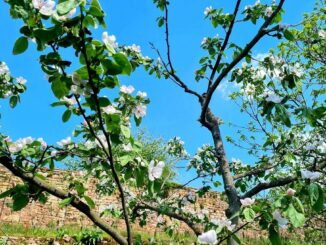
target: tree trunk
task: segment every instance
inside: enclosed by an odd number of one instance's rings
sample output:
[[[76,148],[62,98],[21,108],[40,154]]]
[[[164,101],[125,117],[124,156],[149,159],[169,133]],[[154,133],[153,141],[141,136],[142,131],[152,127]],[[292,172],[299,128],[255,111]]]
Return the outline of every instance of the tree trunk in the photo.
[[[225,211],[226,217],[230,218],[239,211],[241,206],[240,202],[233,179],[227,159],[223,144],[219,126],[219,120],[208,108],[206,116],[206,121],[204,125],[211,132],[213,139],[217,158],[222,175],[224,185],[224,189],[228,200],[228,207]],[[232,224],[238,225],[239,219],[237,215],[236,217],[231,218]],[[228,245],[234,245],[238,243],[230,237],[227,242]]]

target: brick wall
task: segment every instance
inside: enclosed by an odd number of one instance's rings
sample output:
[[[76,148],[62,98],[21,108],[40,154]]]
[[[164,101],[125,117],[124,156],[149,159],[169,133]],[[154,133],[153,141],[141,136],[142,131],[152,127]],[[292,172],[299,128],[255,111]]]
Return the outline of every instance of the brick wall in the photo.
[[[0,224],[9,223],[15,224],[19,223],[29,227],[36,226],[52,226],[59,227],[66,225],[73,224],[84,227],[92,225],[92,224],[87,217],[71,207],[59,208],[58,199],[50,195],[48,202],[44,205],[34,201],[22,210],[18,212],[13,212],[6,204],[10,203],[10,198],[0,199]],[[218,193],[210,192],[205,195],[204,197],[199,199],[196,205],[192,204],[189,205],[185,208],[189,210],[200,211],[200,204],[207,210],[208,210],[210,218],[219,218],[224,216],[224,210],[226,207],[226,203],[220,200]],[[100,196],[95,193],[95,180],[91,179],[85,184],[88,190],[87,193],[95,202],[97,211],[105,209],[108,205],[113,204],[119,206],[117,196]],[[75,175],[77,176],[82,174],[78,172],[71,172],[59,170],[55,170],[52,175],[51,173],[45,170],[43,174],[47,176],[47,181],[50,181],[52,185],[56,186],[62,189],[66,189],[68,182],[64,180],[67,176]],[[7,190],[21,181],[0,165],[0,193]],[[157,220],[157,216],[153,213],[151,213],[147,226],[142,228],[137,225],[135,225],[134,229],[151,232],[154,232]],[[108,218],[107,221],[114,226],[123,229],[124,225],[123,220],[113,220]],[[178,195],[183,196],[190,191],[194,191],[194,189],[186,188],[188,189],[173,190],[173,195]],[[182,223],[179,228],[181,232],[189,229]],[[171,222],[168,218],[167,222]]]

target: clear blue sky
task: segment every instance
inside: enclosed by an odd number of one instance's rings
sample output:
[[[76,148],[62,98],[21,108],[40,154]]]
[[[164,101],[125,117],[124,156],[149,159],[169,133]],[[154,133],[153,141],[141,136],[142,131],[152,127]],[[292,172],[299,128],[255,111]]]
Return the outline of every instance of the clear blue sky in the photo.
[[[31,41],[28,51],[21,55],[13,56],[11,52],[14,42],[19,36],[20,21],[14,20],[9,17],[9,8],[4,2],[0,0],[0,28],[2,33],[0,41],[0,61],[5,61],[14,76],[24,76],[28,81],[28,89],[21,99],[22,103],[13,110],[9,108],[8,101],[0,101],[1,124],[1,132],[10,136],[14,139],[27,136],[42,137],[49,143],[53,144],[59,140],[70,135],[78,119],[65,124],[60,120],[64,108],[51,108],[50,104],[55,101],[44,75],[38,63],[38,58],[40,54],[36,52],[36,47]],[[122,84],[131,84],[138,90],[147,91],[151,101],[145,118],[142,124],[154,137],[162,136],[165,140],[179,135],[186,143],[187,149],[190,153],[194,153],[201,144],[213,142],[206,129],[202,128],[197,120],[199,115],[199,105],[195,98],[185,93],[168,80],[159,80],[139,70],[130,77],[121,77]],[[172,0],[170,7],[170,30],[172,49],[172,57],[180,77],[186,81],[190,87],[202,91],[202,85],[195,82],[194,77],[194,71],[199,68],[198,61],[204,53],[200,48],[200,42],[204,36],[212,36],[217,33],[204,18],[203,12],[206,6],[223,7],[227,12],[231,12],[235,0],[224,1],[200,0]],[[156,9],[151,0],[144,1],[134,0],[101,0],[102,6],[107,14],[106,19],[109,34],[115,34],[119,44],[136,44],[141,46],[142,53],[156,59],[156,54],[151,50],[148,43],[152,42],[160,49],[164,49],[164,36],[163,29],[158,29],[155,19],[163,13]],[[242,119],[236,106],[229,101],[219,92],[214,98],[211,106],[225,122],[233,120],[240,124]],[[298,23],[301,19],[303,13],[311,10],[314,4],[314,0],[306,1],[286,0],[283,23],[290,24]],[[241,24],[235,28],[232,40],[243,45],[254,34],[255,28]],[[263,53],[276,45],[277,41],[270,38],[266,38],[254,48],[254,54]],[[228,158],[234,157],[247,160],[246,153],[226,144]],[[233,134],[225,125],[222,129],[222,135]],[[179,181],[183,182],[191,177],[191,172],[186,176],[178,177]],[[254,4],[255,0],[245,1],[241,7]],[[100,29],[94,32],[99,37],[104,30]]]

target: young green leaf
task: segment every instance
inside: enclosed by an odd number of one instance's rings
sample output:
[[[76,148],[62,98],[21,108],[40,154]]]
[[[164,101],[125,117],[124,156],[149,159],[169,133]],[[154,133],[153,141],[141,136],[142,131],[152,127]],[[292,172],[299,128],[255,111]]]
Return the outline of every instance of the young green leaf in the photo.
[[[21,37],[17,39],[14,45],[12,53],[15,55],[16,55],[20,54],[26,51],[28,47],[28,39],[25,37]]]

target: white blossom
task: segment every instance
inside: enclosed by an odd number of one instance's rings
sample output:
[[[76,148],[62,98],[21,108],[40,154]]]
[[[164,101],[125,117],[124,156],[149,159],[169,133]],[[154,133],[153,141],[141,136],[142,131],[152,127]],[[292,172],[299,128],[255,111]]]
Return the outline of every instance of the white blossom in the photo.
[[[113,48],[117,48],[118,46],[117,42],[116,41],[116,37],[113,35],[108,35],[108,32],[103,32],[102,35],[102,40],[104,44],[112,46]]]
[[[19,84],[23,85],[28,81],[26,79],[20,76],[21,77],[17,77],[16,80]]]
[[[10,74],[10,71],[8,67],[5,62],[0,62],[0,75],[3,75]]]
[[[234,223],[233,225],[231,221],[226,219],[227,218],[223,218],[219,220],[214,221],[216,222],[215,224],[222,228],[225,227],[230,231],[232,231],[235,227]]]
[[[270,17],[271,16],[273,12],[272,7],[267,7],[265,10],[265,15],[266,17]]]
[[[292,67],[292,71],[294,74],[295,75],[298,77],[302,77],[304,73],[304,72],[298,63],[297,63]]]
[[[326,152],[326,142],[324,142],[320,143],[320,144],[317,148],[321,153],[325,154]]]
[[[154,166],[155,162],[156,161],[152,160],[149,165],[148,170],[149,180],[154,181],[156,179],[160,178],[163,172],[163,167],[164,169],[165,163],[163,161],[159,161],[156,166]]]
[[[204,37],[201,42],[201,45],[205,45],[208,41],[208,38],[206,37]]]
[[[70,136],[65,139],[63,139],[57,142],[58,145],[63,147],[63,146],[71,144],[71,137]]]
[[[74,98],[70,98],[64,97],[60,99],[60,101],[68,103],[69,105],[73,105],[77,103],[76,99]]]
[[[131,144],[129,143],[126,145],[124,145],[122,146],[124,151],[129,152],[131,152],[133,149]]]
[[[144,105],[138,105],[133,109],[133,113],[134,113],[136,118],[138,119],[144,117],[146,114],[146,106]]]
[[[120,112],[113,106],[111,105],[108,106],[103,108],[104,113],[108,114],[108,115],[112,114],[116,114]]]
[[[47,1],[41,0],[32,0],[32,3],[35,9],[38,9],[40,13],[47,16],[51,16],[53,14],[55,5],[55,1],[51,0],[45,0]]]
[[[147,93],[146,92],[138,91],[137,94],[138,97],[143,98],[147,97]]]
[[[72,93],[76,95],[79,95],[83,93],[83,90],[79,87],[76,85],[72,85],[71,88]]]
[[[263,95],[264,96],[266,101],[276,103],[280,103],[283,99],[283,98],[279,96],[274,92],[270,90],[268,90],[264,92]]]
[[[129,94],[133,93],[134,89],[135,90],[133,86],[129,85],[129,86],[122,85],[120,88],[120,92],[124,93],[125,94]]]
[[[283,228],[287,225],[288,221],[287,219],[282,217],[281,212],[280,214],[279,210],[275,210],[273,213],[273,219],[277,221],[280,227]]]
[[[198,236],[198,240],[200,244],[216,244],[217,242],[217,235],[215,230],[210,230]]]
[[[318,33],[319,37],[324,38],[326,37],[326,31],[324,30],[320,30]]]
[[[33,143],[34,139],[33,138],[29,136],[30,137],[22,138],[19,139],[9,146],[9,151],[13,153],[20,151],[27,145]]]
[[[141,49],[139,45],[133,44],[132,45],[127,47],[129,49],[137,53],[141,53]]]
[[[207,16],[213,11],[213,10],[212,6],[208,6],[210,7],[206,7],[204,11],[204,15]]]
[[[240,201],[243,207],[246,207],[252,205],[255,201],[255,199],[247,198],[243,199],[240,199]]]
[[[54,150],[52,151],[51,151],[50,155],[52,156],[50,157],[54,157],[53,158],[57,156],[58,152],[59,151]]]
[[[306,179],[315,180],[319,178],[320,178],[321,174],[322,173],[317,172],[313,172],[308,170],[301,170],[301,175],[303,179]]]

